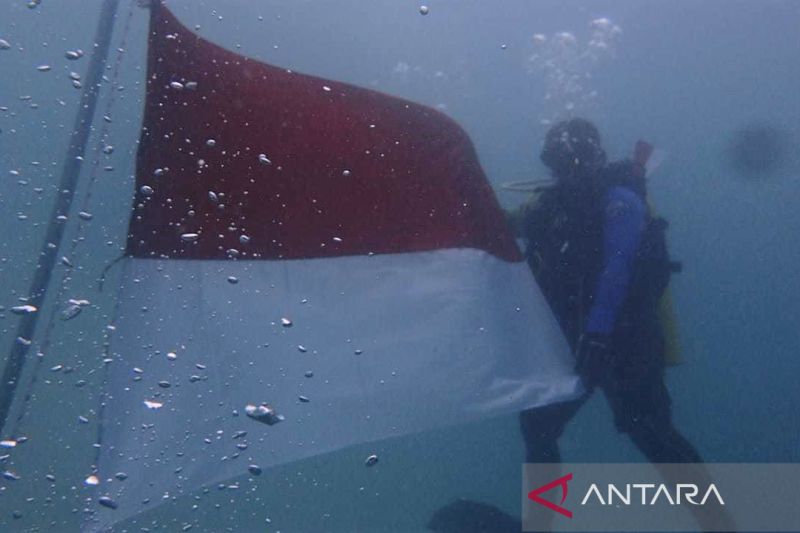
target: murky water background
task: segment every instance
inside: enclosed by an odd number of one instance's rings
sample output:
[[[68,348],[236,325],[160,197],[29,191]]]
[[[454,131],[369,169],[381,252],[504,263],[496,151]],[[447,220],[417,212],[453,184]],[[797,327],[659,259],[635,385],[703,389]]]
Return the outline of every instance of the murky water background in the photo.
[[[685,270],[672,281],[686,363],[669,371],[676,422],[710,462],[800,461],[798,405],[800,266],[800,155],[800,69],[800,4],[789,1],[530,2],[431,2],[426,16],[414,2],[173,0],[168,3],[180,19],[213,41],[270,63],[395,94],[442,109],[466,128],[503,205],[511,208],[525,196],[502,188],[503,183],[543,176],[537,153],[548,121],[572,112],[597,121],[612,157],[626,157],[637,138],[647,138],[666,153],[666,160],[650,182],[650,192],[659,212],[671,221],[670,246]],[[62,249],[72,267],[58,263],[9,424],[1,437],[28,437],[0,467],[14,471],[20,480],[0,479],[0,527],[5,531],[76,530],[94,504],[84,483],[93,463],[106,327],[113,313],[115,270],[112,266],[102,292],[97,289],[102,270],[122,253],[133,185],[134,158],[141,119],[147,14],[128,0],[121,2],[96,122]],[[360,447],[269,470],[255,480],[243,476],[238,488],[179,498],[125,528],[175,531],[186,526],[205,531],[422,531],[430,512],[458,495],[492,503],[517,514],[522,446],[515,419],[509,418]],[[73,82],[85,72],[100,7],[99,0],[44,1],[32,10],[24,0],[3,0],[0,11],[0,109],[0,315],[0,345],[5,353],[15,340],[18,318],[10,309],[24,303],[44,235],[80,93]],[[615,433],[605,402],[596,397],[578,416],[562,441],[564,458],[571,461],[637,461],[641,458],[628,441]],[[767,172],[742,170],[731,163],[729,148],[739,130],[755,125],[777,132],[784,148],[771,156],[775,163]],[[70,299],[87,299],[91,304],[67,322],[58,318]],[[372,452],[382,457],[378,466],[364,469],[364,458]],[[87,55],[72,61],[64,53],[81,49]],[[92,214],[91,221],[77,216],[81,209]]]

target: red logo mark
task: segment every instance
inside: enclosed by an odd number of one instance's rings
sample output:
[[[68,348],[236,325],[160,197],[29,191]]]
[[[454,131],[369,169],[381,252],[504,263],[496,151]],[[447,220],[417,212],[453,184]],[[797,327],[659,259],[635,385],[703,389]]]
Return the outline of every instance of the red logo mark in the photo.
[[[568,492],[568,482],[572,480],[573,474],[569,473],[542,486],[528,493],[528,498],[533,501],[569,518],[573,518],[573,513],[565,508],[541,497],[540,495],[556,487],[561,487],[562,495],[560,504],[563,504],[566,499]]]

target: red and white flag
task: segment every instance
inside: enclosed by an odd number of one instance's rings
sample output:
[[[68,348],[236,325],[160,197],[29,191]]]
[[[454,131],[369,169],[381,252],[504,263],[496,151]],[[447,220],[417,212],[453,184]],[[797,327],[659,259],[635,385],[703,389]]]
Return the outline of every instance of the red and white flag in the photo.
[[[436,110],[366,89],[288,71],[228,51],[193,34],[164,7],[151,11],[146,103],[124,273],[113,335],[98,468],[103,479],[125,471],[129,478],[102,486],[118,509],[101,509],[94,527],[102,528],[152,507],[166,495],[185,494],[206,485],[245,475],[250,464],[265,468],[356,444],[509,413],[574,397],[578,388],[568,348],[510,232],[465,131]],[[246,406],[265,404],[273,409],[273,426],[246,416]],[[244,452],[235,447],[244,439],[248,445]]]

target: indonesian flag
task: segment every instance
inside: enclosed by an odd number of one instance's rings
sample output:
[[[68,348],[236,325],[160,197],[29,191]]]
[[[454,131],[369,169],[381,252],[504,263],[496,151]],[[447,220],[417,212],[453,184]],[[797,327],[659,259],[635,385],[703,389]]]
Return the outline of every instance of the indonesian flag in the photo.
[[[566,344],[511,234],[467,135],[455,122],[433,109],[381,93],[264,64],[226,50],[193,34],[164,7],[151,9],[146,101],[125,265],[113,335],[98,468],[108,508],[100,507],[90,528],[101,529],[179,495],[216,483],[257,474],[258,470],[349,446],[499,415],[572,398],[579,391]],[[113,477],[116,472],[128,473],[124,482]]]

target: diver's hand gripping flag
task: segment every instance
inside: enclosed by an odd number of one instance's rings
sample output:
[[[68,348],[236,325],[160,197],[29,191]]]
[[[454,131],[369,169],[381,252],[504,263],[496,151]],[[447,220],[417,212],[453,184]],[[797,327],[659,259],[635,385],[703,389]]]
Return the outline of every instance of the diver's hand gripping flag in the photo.
[[[467,135],[457,124],[435,110],[384,94],[271,66],[225,50],[188,31],[166,8],[152,8],[146,99],[127,252],[113,337],[98,467],[101,478],[128,471],[125,483],[112,480],[102,488],[118,504],[115,510],[100,508],[92,529],[105,527],[142,512],[145,502],[184,495],[207,485],[249,475],[248,462],[264,468],[356,444],[474,420],[568,399],[579,391],[568,348],[513,239]],[[270,411],[270,425],[246,415]]]

